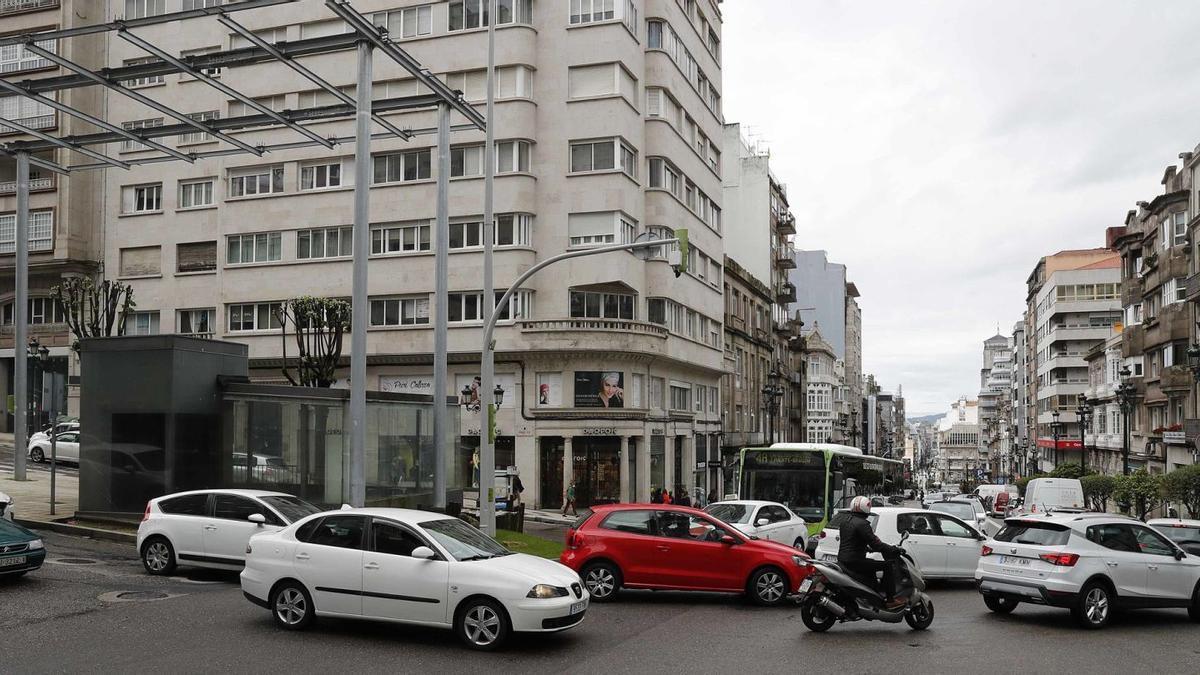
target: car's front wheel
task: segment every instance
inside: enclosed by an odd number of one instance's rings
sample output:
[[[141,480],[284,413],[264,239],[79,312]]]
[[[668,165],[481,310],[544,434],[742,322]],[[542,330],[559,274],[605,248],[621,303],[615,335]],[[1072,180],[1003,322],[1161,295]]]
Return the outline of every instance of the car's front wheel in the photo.
[[[274,621],[279,627],[289,630],[303,630],[310,626],[315,618],[315,610],[309,593],[303,585],[295,581],[286,581],[275,588],[269,601]]]
[[[1089,629],[1098,629],[1104,627],[1109,621],[1112,613],[1114,597],[1110,590],[1103,584],[1091,581],[1082,588],[1072,612],[1077,622],[1083,627]]]
[[[510,631],[507,616],[499,604],[488,598],[470,599],[459,612],[455,629],[461,639],[470,648],[482,651],[489,651],[499,648],[508,638]]]
[[[786,599],[788,588],[788,576],[777,568],[768,567],[757,570],[750,578],[747,585],[748,595],[755,604],[772,607],[777,606]]]
[[[613,564],[606,562],[596,562],[588,565],[583,569],[582,578],[592,600],[599,602],[606,602],[614,600],[621,587],[622,579],[620,570]]]
[[[997,596],[984,595],[984,602],[987,608],[994,613],[1003,614],[1009,614],[1017,607],[1019,601],[1009,598]]]
[[[1200,583],[1198,583],[1193,593],[1191,605],[1188,607],[1189,616],[1193,622],[1200,622]]]
[[[30,452],[30,459],[35,463],[41,464],[45,462],[45,455],[43,449],[39,447],[34,447]]]
[[[174,572],[177,564],[175,553],[171,544],[164,536],[154,536],[147,540],[143,545],[141,558],[145,569],[150,575],[168,575]]]

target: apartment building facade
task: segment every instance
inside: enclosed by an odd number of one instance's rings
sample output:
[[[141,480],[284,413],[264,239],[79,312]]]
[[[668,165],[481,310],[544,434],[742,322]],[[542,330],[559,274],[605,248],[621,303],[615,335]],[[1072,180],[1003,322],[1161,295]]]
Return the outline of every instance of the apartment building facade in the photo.
[[[550,268],[531,279],[504,308],[496,335],[496,382],[507,392],[497,418],[497,466],[519,469],[531,506],[556,508],[572,482],[580,504],[648,499],[652,489],[690,490],[707,479],[706,463],[719,447],[724,332],[720,8],[708,0],[663,0],[555,3],[514,0],[501,3],[497,18],[495,287],[503,290],[534,262],[561,252],[689,229],[693,246],[688,274],[676,280],[661,249],[649,258],[622,252]],[[138,305],[134,331],[195,334],[247,343],[254,380],[279,379],[282,338],[274,312],[281,302],[303,295],[345,298],[350,295],[352,187],[357,180],[371,180],[369,287],[368,389],[454,396],[476,379],[482,334],[483,133],[457,130],[451,134],[449,240],[434,235],[437,154],[431,134],[372,142],[371,176],[354,176],[352,147],[309,148],[108,172],[104,261],[108,275],[133,284]],[[484,102],[486,27],[482,0],[361,0],[355,3],[419,61],[476,105]],[[320,2],[312,0],[275,10],[244,12],[238,20],[269,41],[303,41],[346,30]],[[237,69],[237,89],[274,109],[304,109],[333,101],[277,64]],[[245,114],[245,107],[191,77],[168,77],[128,84],[176,108],[208,119]],[[432,392],[434,250],[449,249],[449,392]],[[195,20],[183,34],[168,26],[144,28],[141,37],[185,55],[241,47],[247,42],[216,23]],[[367,481],[383,481],[389,465],[414,460],[369,419]],[[350,94],[354,90],[354,53],[342,52],[307,58],[304,64]],[[418,93],[416,83],[397,65],[377,55],[373,74],[375,98]],[[127,99],[110,98],[108,118],[132,127],[160,125],[162,116]],[[455,464],[469,472],[478,446],[479,412],[464,411]],[[431,110],[390,114],[395,125],[420,130],[436,126]],[[108,62],[128,63],[147,56],[123,41],[110,44]],[[243,133],[241,140],[275,143],[296,137],[286,129]],[[309,125],[324,137],[352,134],[351,119]],[[214,139],[191,133],[174,140],[180,149],[215,147]],[[292,461],[285,420],[276,419],[282,462]],[[127,143],[109,151],[134,158],[144,149]],[[163,12],[164,1],[135,4],[140,11]],[[126,11],[124,2],[107,3],[114,16]]]
[[[68,372],[74,373],[77,363],[71,352],[72,339],[66,325],[63,308],[51,299],[51,289],[69,276],[96,276],[102,267],[102,213],[104,200],[103,176],[98,172],[78,172],[67,179],[32,163],[30,167],[28,312],[29,336],[50,350],[48,364],[31,362],[30,383],[43,409],[77,413],[77,401],[68,396]],[[2,395],[13,394],[13,355],[26,355],[26,345],[13,345],[13,305],[15,294],[16,159],[0,155],[0,386]],[[73,0],[9,0],[0,4],[0,36],[80,26],[96,22],[104,15],[104,5]],[[0,116],[37,131],[59,135],[79,133],[94,128],[45,104],[0,92]],[[0,77],[7,79],[39,79],[62,75],[65,71],[52,61],[18,44],[0,49]],[[38,46],[83,64],[98,67],[103,63],[106,36],[84,36],[61,41],[39,41]],[[103,96],[99,89],[85,87],[58,93],[58,101],[95,115],[102,108]],[[0,143],[34,139],[14,127],[0,127]],[[66,161],[67,152],[40,153],[35,157],[56,162]],[[0,430],[11,431],[12,415],[0,415]]]
[[[832,443],[837,432],[839,400],[843,395],[844,381],[844,367],[838,358],[832,344],[826,341],[818,328],[807,333],[804,338],[807,369],[805,385],[806,391],[806,400],[803,441],[810,443]]]

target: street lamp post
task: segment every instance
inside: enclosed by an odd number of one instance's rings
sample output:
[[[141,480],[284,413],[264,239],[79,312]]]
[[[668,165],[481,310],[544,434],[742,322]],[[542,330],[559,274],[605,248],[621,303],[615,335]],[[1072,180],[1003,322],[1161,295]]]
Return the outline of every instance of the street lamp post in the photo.
[[[49,437],[50,441],[50,498],[49,511],[50,515],[56,515],[56,454],[57,444],[55,399],[52,394],[51,400]],[[48,365],[49,349],[43,345],[34,336],[28,343],[26,353],[29,359],[42,375],[42,383],[40,388],[44,391],[44,374],[49,371]],[[44,397],[40,395],[35,399],[38,404],[34,414],[39,418],[44,406]],[[30,381],[36,386],[40,379],[35,376]]]
[[[1123,424],[1122,469],[1123,475],[1128,475],[1130,471],[1129,463],[1130,445],[1130,418],[1136,398],[1136,386],[1127,380],[1131,373],[1128,367],[1123,367],[1120,372],[1121,382],[1115,391],[1123,416]]]
[[[768,445],[773,444],[775,439],[774,426],[774,420],[779,400],[784,393],[784,388],[777,383],[781,376],[778,370],[773,369],[769,372],[768,377],[769,383],[763,387],[762,392],[764,404],[764,412],[767,418],[768,432]]]
[[[1059,464],[1059,439],[1062,429],[1062,425],[1059,420],[1060,414],[1058,410],[1054,410],[1052,413],[1053,420],[1051,424],[1051,429],[1053,441],[1053,448],[1054,468],[1057,468]]]
[[[1081,472],[1086,474],[1088,448],[1086,442],[1086,433],[1089,428],[1093,409],[1091,401],[1086,396],[1081,398],[1077,412],[1080,425],[1081,455]]]
[[[493,389],[493,401],[487,405],[486,418],[481,420],[480,431],[481,448],[485,440],[494,445],[496,437],[495,422],[495,415],[497,410],[502,404],[505,391],[498,383]],[[469,385],[465,385],[460,393],[460,403],[466,410],[476,412],[481,411],[484,392],[481,388],[476,389]],[[484,475],[486,465],[481,456],[479,483],[479,502],[481,510],[485,499],[492,499],[491,487],[494,482],[494,465],[491,470],[493,474],[491,478],[492,483],[485,483],[488,477]],[[485,485],[490,486],[485,489]]]

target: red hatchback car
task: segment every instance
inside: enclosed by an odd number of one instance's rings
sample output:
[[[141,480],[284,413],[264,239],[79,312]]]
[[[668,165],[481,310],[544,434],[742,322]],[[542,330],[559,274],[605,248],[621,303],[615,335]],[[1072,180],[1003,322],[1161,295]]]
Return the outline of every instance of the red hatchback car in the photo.
[[[811,571],[807,555],[801,551],[776,542],[749,538],[731,526],[697,509],[662,504],[620,504],[602,506],[583,512],[566,535],[566,547],[559,561],[579,573],[594,601],[601,602],[612,600],[622,588],[702,591],[743,593],[758,605],[777,606],[797,591],[801,582]]]

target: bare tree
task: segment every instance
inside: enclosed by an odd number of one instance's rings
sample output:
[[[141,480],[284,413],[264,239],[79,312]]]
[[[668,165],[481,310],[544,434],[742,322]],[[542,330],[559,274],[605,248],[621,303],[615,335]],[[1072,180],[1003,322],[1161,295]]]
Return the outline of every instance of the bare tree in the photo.
[[[351,307],[345,300],[304,296],[283,302],[276,314],[280,324],[283,349],[283,374],[293,386],[318,387],[328,388],[333,384],[341,354],[344,333],[350,329]],[[289,366],[287,351],[289,324],[292,328],[298,354],[293,367]]]
[[[73,350],[78,351],[80,340],[90,337],[105,337],[125,334],[125,319],[129,312],[136,307],[131,286],[118,281],[105,280],[98,285],[88,276],[65,278],[62,283],[51,289],[51,297],[63,307],[66,322],[75,339],[72,345]]]

